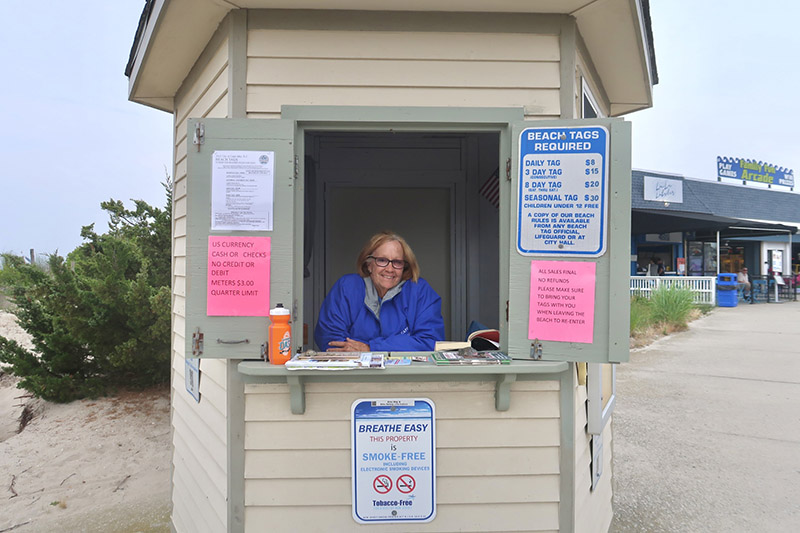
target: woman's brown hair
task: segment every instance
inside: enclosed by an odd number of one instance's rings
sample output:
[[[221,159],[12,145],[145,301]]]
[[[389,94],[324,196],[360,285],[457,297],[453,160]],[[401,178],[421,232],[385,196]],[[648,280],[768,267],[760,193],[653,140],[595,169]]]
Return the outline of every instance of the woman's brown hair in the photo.
[[[399,243],[403,251],[403,256],[406,263],[401,279],[404,280],[412,279],[416,282],[419,278],[420,270],[414,253],[411,248],[401,236],[389,231],[382,231],[372,236],[364,246],[358,256],[357,263],[357,270],[362,277],[369,277],[370,273],[368,268],[369,258],[375,250],[384,244],[391,241],[395,241]]]

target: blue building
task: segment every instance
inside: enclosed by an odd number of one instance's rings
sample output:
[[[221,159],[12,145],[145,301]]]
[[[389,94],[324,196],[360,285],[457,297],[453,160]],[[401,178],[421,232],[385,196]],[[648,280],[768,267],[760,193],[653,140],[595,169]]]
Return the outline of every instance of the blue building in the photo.
[[[736,184],[694,179],[668,173],[636,170],[632,174],[632,241],[631,274],[644,273],[653,258],[662,259],[668,274],[715,275],[719,272],[737,272],[745,265],[753,276],[767,275],[770,270],[785,274],[796,273],[800,262],[800,239],[794,236],[800,226],[800,194],[789,189],[763,188],[741,182]]]

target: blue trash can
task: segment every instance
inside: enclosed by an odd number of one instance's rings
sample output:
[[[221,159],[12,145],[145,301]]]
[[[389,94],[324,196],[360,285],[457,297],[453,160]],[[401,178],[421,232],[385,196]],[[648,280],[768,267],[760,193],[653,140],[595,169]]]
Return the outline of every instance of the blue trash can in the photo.
[[[721,307],[736,307],[738,304],[738,292],[737,279],[738,275],[734,273],[720,273],[717,277],[717,305]]]

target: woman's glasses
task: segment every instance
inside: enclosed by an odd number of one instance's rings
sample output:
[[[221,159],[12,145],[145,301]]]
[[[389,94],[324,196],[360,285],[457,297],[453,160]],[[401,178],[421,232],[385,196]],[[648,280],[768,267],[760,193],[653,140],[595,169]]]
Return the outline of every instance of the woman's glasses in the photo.
[[[390,260],[384,257],[380,257],[368,256],[368,259],[372,259],[378,267],[386,267],[391,263],[392,267],[396,269],[403,269],[407,265],[406,261],[398,259]]]

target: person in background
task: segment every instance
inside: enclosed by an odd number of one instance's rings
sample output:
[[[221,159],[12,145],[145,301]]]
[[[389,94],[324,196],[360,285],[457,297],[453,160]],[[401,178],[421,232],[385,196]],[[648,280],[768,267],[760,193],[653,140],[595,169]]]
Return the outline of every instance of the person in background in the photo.
[[[658,276],[663,276],[665,273],[665,267],[662,259],[659,257],[660,258],[656,258],[656,271]]]
[[[737,275],[737,286],[742,290],[742,294],[745,299],[749,301],[751,297],[751,283],[749,279],[748,268],[743,266],[740,271]]]
[[[393,233],[385,231],[372,236],[362,249],[357,259],[357,273],[345,275],[335,283],[322,304],[314,335],[318,349],[333,352],[406,351],[433,351],[436,340],[444,340],[444,324],[441,312],[441,298],[425,280],[419,277],[420,270],[414,253],[403,238]]]
[[[650,276],[654,276],[658,275],[658,269],[657,260],[655,256],[651,257],[650,262],[648,266],[647,275]]]

